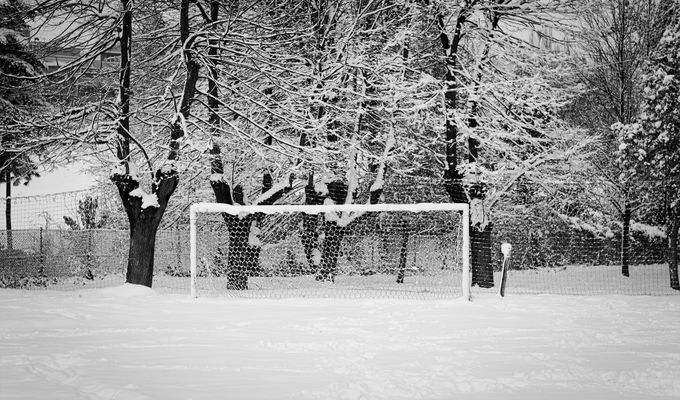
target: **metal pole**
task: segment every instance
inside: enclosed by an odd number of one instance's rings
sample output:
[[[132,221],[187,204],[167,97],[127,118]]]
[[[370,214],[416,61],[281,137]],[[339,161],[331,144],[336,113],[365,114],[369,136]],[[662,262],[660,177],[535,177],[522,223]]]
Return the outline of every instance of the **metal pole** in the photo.
[[[463,260],[462,265],[463,269],[461,282],[463,297],[466,301],[471,301],[470,287],[471,283],[470,254],[470,218],[469,207],[466,203],[466,206],[463,210],[463,245],[462,256]]]
[[[197,246],[196,211],[193,205],[190,208],[190,272],[191,276],[190,289],[191,297],[196,299],[197,295],[196,289],[197,267]]]
[[[6,221],[7,247],[8,251],[13,249],[12,225],[11,214],[12,199],[11,198],[11,189],[12,185],[11,178],[11,173],[8,167],[5,175],[6,193],[6,198],[5,202],[6,204],[5,215]]]
[[[183,231],[178,227],[176,227],[176,247],[175,251],[177,256],[177,272],[183,271],[182,260],[182,235]]]
[[[43,235],[43,229],[44,228],[40,227],[39,234],[39,251],[40,263],[41,265],[44,264],[44,260],[45,258],[44,254]]]

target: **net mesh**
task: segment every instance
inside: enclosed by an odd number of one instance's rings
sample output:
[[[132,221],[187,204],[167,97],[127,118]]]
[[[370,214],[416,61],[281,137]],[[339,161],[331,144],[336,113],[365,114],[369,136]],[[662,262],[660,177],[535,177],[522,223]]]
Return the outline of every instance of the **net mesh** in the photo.
[[[220,295],[245,297],[314,296],[353,297],[357,296],[452,297],[461,295],[462,259],[462,229],[460,213],[453,211],[412,212],[392,211],[388,212],[367,212],[347,223],[338,213],[308,214],[299,212],[279,214],[253,214],[199,213],[197,219],[197,270],[196,287],[201,296]]]

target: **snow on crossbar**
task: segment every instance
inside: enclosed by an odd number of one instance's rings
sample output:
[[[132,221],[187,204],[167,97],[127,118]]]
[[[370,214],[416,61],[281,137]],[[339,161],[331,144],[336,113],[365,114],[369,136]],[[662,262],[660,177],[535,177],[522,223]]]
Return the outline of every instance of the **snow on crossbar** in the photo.
[[[256,213],[274,214],[300,212],[310,214],[314,214],[334,212],[377,212],[396,211],[417,212],[440,211],[460,211],[466,213],[469,209],[468,204],[462,203],[428,203],[406,204],[343,204],[337,205],[333,204],[317,205],[252,205],[236,206],[227,204],[202,202],[191,205],[190,210],[192,214],[201,212],[224,213],[235,215],[243,213]]]

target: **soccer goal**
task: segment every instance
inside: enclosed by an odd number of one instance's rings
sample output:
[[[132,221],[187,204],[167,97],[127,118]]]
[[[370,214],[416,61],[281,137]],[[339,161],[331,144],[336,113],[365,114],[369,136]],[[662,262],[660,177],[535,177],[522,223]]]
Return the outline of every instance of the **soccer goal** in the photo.
[[[235,206],[215,203],[197,203],[190,207],[191,296],[288,297],[457,297],[470,298],[470,266],[469,209],[467,204],[439,203],[402,204],[300,205]]]

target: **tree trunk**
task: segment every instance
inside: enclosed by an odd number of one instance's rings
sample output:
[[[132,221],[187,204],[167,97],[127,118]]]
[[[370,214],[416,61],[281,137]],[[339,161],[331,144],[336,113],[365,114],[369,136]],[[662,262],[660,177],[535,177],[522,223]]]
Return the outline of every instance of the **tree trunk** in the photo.
[[[319,268],[318,260],[315,256],[315,250],[317,250],[319,246],[317,229],[318,223],[318,215],[312,214],[302,214],[302,226],[301,239],[303,246],[308,267],[308,273],[317,273]]]
[[[471,272],[472,273],[471,284],[486,288],[494,286],[494,280],[491,250],[493,224],[487,222],[482,229],[471,219],[469,228],[470,236]],[[478,199],[481,201],[485,196],[479,193],[480,191],[473,188],[469,191],[471,199]],[[479,184],[484,185],[483,190],[485,190],[485,184]]]
[[[471,269],[472,276],[471,279],[471,285],[476,285],[480,287],[487,288],[494,286],[494,278],[491,252],[492,234],[493,226],[488,220],[487,212],[484,208],[483,201],[486,198],[487,186],[484,182],[478,182],[469,186],[469,194],[471,199],[470,206],[470,227],[469,225],[470,239]]]
[[[457,151],[458,129],[455,122],[447,114],[455,112],[460,106],[458,95],[459,82],[456,75],[458,68],[458,47],[463,35],[463,27],[471,10],[464,8],[459,11],[452,35],[447,35],[445,29],[446,18],[441,13],[436,16],[438,26],[441,30],[440,40],[446,59],[447,68],[444,80],[447,90],[445,94],[445,111],[447,115],[445,124],[445,136],[446,142],[445,153],[446,165],[443,184],[453,203],[470,203],[464,187],[463,176],[457,171],[458,157]],[[472,283],[474,284],[482,281],[474,267],[479,264],[479,258],[483,255],[476,246],[475,238],[473,234],[476,230],[470,225],[471,240]],[[472,151],[476,151],[477,147],[473,146]]]
[[[248,277],[258,275],[261,270],[259,262],[261,250],[260,243],[251,243],[251,231],[253,226],[258,227],[263,217],[263,213],[250,214],[244,218],[225,213],[222,214],[229,233],[229,245],[227,261],[228,278],[227,289],[232,290],[248,290]],[[241,205],[245,204],[244,200],[243,189],[240,185],[236,185],[232,193],[228,184],[221,178],[219,179],[211,179],[211,184],[217,203],[236,205]],[[223,171],[223,164],[220,157],[220,147],[215,144],[211,152],[211,173],[221,175]],[[271,205],[277,201],[292,188],[292,180],[288,186],[274,193],[268,198],[257,204],[259,205]],[[273,179],[269,173],[265,173],[262,182],[262,193],[269,191],[273,186]]]
[[[6,230],[7,250],[12,250],[13,248],[12,223],[11,216],[11,208],[12,203],[11,196],[11,185],[12,187],[11,178],[11,173],[8,168],[6,172],[5,178],[6,186],[6,208],[5,212],[6,226]]]
[[[446,142],[445,149],[446,168],[444,174],[444,187],[454,203],[468,203],[462,181],[463,176],[457,170],[458,159],[457,148],[458,129],[455,122],[447,114],[454,112],[459,106],[458,91],[460,84],[456,78],[458,67],[458,47],[463,34],[463,26],[466,21],[469,10],[461,9],[456,19],[455,27],[451,36],[447,34],[445,28],[446,17],[438,12],[436,18],[437,24],[441,31],[440,36],[440,42],[445,56],[446,70],[444,77],[444,83],[447,89],[445,93],[445,111],[446,116],[445,127],[445,138]]]
[[[185,135],[180,118],[174,117],[170,125],[170,150],[167,158],[170,162],[152,176],[151,195],[155,195],[157,204],[139,195],[131,196],[132,191],[139,187],[139,182],[130,175],[131,154],[130,149],[131,138],[130,131],[130,105],[132,61],[133,5],[132,0],[121,0],[123,14],[120,29],[120,64],[118,88],[118,107],[116,152],[118,160],[125,169],[125,173],[115,173],[111,178],[118,190],[130,225],[130,244],[126,282],[152,287],[154,261],[155,241],[156,233],[169,201],[179,182],[179,177],[174,163],[179,157],[179,139]],[[190,34],[189,0],[182,0],[180,4],[180,40],[183,50],[185,64],[187,71],[179,109],[182,118],[187,119],[190,115],[191,104],[194,98],[200,65],[192,59],[193,47],[188,42]],[[139,147],[151,169],[151,163],[143,147]]]
[[[476,227],[471,217],[471,224],[470,228],[471,238],[471,263],[472,271],[471,284],[486,288],[494,286],[493,269],[491,251],[491,245],[492,223],[484,224],[481,230]],[[469,194],[471,203],[475,200],[484,201],[488,189],[486,182],[476,182],[469,188]],[[480,156],[481,144],[479,140],[469,137],[468,142],[469,153],[468,162],[471,164],[480,162]],[[478,112],[478,103],[476,100],[471,107],[471,116],[468,120],[468,128],[474,130],[479,126],[476,116]],[[486,209],[482,208],[484,219],[488,218]],[[478,81],[481,81],[481,68],[478,74]],[[488,43],[485,52],[484,59],[489,50]]]
[[[158,224],[150,213],[142,213],[142,216],[136,221],[130,221],[130,243],[126,278],[126,282],[136,284],[152,287],[155,249],[155,241]]]
[[[217,32],[213,32],[211,38],[209,39],[208,58],[209,62],[208,97],[207,101],[208,105],[208,124],[215,129],[220,126],[220,118],[218,113],[220,105],[219,92],[217,82],[219,78],[219,71],[217,67],[219,60],[219,40],[213,39],[218,35]],[[214,24],[219,18],[220,1],[214,1],[210,1],[210,21]]]
[[[407,228],[402,236],[402,240],[400,246],[400,254],[398,268],[398,273],[396,282],[400,284],[404,282],[405,273],[407,257],[407,250],[409,239],[410,234]]]
[[[251,246],[249,241],[251,225],[256,219],[254,215],[249,215],[242,219],[231,214],[223,213],[223,217],[228,231],[227,282],[227,290],[248,290],[248,276],[254,274],[258,267],[260,251],[259,246]],[[210,180],[216,202],[224,204],[243,204],[243,189],[239,186],[235,186],[232,192],[228,184],[222,178]],[[221,175],[223,172],[223,164],[221,160],[221,149],[216,143],[211,151],[211,173]]]
[[[321,258],[319,267],[316,276],[316,280],[334,282],[334,278],[337,273],[337,263],[339,256],[339,252],[343,238],[348,229],[346,226],[340,226],[334,221],[330,221],[324,216],[323,228],[324,238],[321,244]],[[328,193],[327,197],[335,204],[345,204],[348,196],[348,185],[340,179],[327,184]],[[323,197],[320,201],[324,201]]]
[[[255,275],[259,268],[260,246],[250,245],[249,240],[251,227],[253,223],[257,223],[255,215],[250,214],[247,218],[240,219],[236,216],[229,216],[227,224],[229,232],[229,250],[227,263],[228,269],[227,277],[228,277],[227,289],[232,290],[248,290],[248,277]]]
[[[314,214],[302,214],[302,228],[301,239],[304,249],[307,262],[308,263],[309,273],[315,274],[319,272],[320,264],[320,259],[315,256],[315,249],[318,253],[319,244],[317,227],[318,228],[319,215]],[[323,204],[324,196],[318,194],[314,187],[314,175],[310,174],[308,181],[305,187],[305,204],[310,205],[319,205]]]
[[[471,284],[486,288],[494,287],[494,281],[491,251],[491,241],[492,225],[490,224],[481,230],[474,226],[470,227],[471,251],[471,259],[472,275]]]
[[[324,237],[322,254],[320,267],[315,280],[324,281],[329,281],[334,282],[335,275],[337,274],[337,261],[338,261],[341,244],[347,229],[338,225],[336,222],[326,220],[324,223]]]
[[[224,213],[223,218],[227,227],[229,244],[227,262],[227,290],[248,290],[248,277],[256,274],[259,270],[260,245],[251,245],[250,241],[251,229],[253,223],[258,224],[259,222],[257,215],[251,214],[244,218]],[[242,191],[240,186],[235,186],[233,199],[229,190],[229,185],[222,180],[217,181],[211,181],[216,200],[216,202],[226,204],[243,204]]]
[[[178,183],[178,177],[175,171],[164,173],[157,171],[155,176],[156,181],[152,186],[152,194],[156,195],[158,205],[148,205],[143,209],[144,202],[142,196],[130,196],[131,192],[139,187],[139,182],[129,175],[114,174],[111,179],[117,187],[130,224],[130,243],[126,279],[126,283],[137,284],[152,287],[156,233],[168,202]]]
[[[248,286],[248,276],[242,261],[247,259],[248,237],[250,224],[245,222],[251,218],[246,218],[242,220],[235,216],[223,212],[222,216],[227,226],[229,246],[227,260],[227,289],[232,290],[247,290]],[[234,204],[230,187],[222,178],[218,179],[211,179],[210,183],[217,203],[228,204]],[[222,175],[223,171],[223,165],[221,159],[221,148],[215,143],[211,152],[212,159],[211,164],[211,173]],[[222,250],[217,252],[223,254]],[[234,188],[236,193],[238,188]]]
[[[678,273],[678,234],[680,226],[680,215],[677,213],[673,213],[671,224],[668,237],[668,258],[670,278],[670,287],[675,290],[680,290],[680,283]]]
[[[631,207],[630,202],[626,201],[624,208],[622,224],[622,234],[621,255],[622,275],[628,277],[630,276],[629,272],[630,254],[630,233],[631,211]]]

